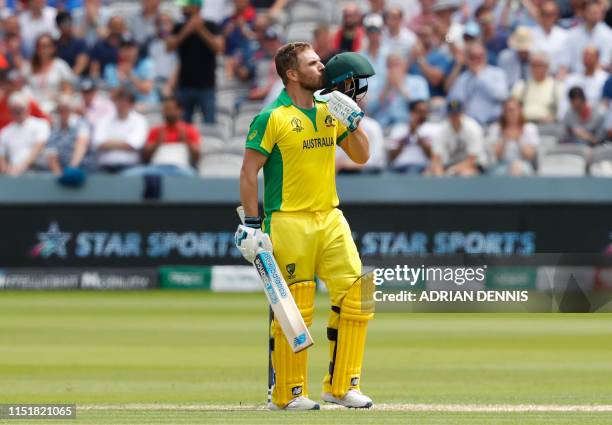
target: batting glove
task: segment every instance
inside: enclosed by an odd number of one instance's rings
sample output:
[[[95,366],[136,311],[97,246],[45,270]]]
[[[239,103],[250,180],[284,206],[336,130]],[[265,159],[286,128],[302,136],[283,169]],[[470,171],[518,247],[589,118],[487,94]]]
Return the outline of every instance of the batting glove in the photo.
[[[260,228],[254,228],[247,225],[240,224],[235,234],[235,242],[236,246],[246,260],[252,263],[259,252],[264,251],[273,252],[272,244],[268,234],[264,233]]]
[[[338,91],[333,91],[329,94],[328,109],[332,115],[351,132],[356,130],[364,114],[355,101],[348,96]]]

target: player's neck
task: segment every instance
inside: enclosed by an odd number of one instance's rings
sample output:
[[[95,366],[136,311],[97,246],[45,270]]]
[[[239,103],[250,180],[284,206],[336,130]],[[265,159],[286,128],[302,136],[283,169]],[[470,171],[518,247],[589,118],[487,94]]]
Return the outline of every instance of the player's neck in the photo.
[[[290,85],[289,87],[286,87],[287,94],[291,99],[294,105],[300,108],[305,109],[310,109],[314,107],[314,102],[313,98],[314,92],[305,89],[301,87],[297,86]]]

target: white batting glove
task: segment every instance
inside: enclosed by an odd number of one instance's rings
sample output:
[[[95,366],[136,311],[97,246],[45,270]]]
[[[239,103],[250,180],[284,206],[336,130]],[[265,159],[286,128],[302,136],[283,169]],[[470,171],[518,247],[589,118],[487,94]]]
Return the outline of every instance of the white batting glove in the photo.
[[[355,101],[348,96],[334,89],[329,95],[328,108],[332,115],[351,132],[356,130],[364,114]]]
[[[235,244],[245,259],[251,263],[253,262],[258,252],[264,251],[273,252],[272,244],[268,234],[265,233],[260,229],[250,227],[240,224],[235,234]]]

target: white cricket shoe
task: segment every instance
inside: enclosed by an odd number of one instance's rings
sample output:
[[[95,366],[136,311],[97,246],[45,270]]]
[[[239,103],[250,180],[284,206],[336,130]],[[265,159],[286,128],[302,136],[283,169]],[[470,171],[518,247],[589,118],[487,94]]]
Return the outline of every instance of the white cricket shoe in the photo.
[[[306,397],[302,396],[294,397],[285,407],[280,407],[273,403],[268,403],[268,409],[271,410],[320,410],[319,404],[313,401]]]
[[[344,406],[348,408],[364,408],[368,409],[373,406],[372,400],[367,396],[363,394],[359,391],[354,389],[350,389],[341,400],[335,397],[330,393],[324,393],[322,396],[323,401],[340,405]]]

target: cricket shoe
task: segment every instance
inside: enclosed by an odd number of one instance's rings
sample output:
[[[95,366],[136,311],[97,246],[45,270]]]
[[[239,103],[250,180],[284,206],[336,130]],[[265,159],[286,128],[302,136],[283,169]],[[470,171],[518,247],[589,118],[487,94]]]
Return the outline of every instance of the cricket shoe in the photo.
[[[319,404],[313,401],[306,397],[302,396],[294,397],[285,407],[280,407],[273,403],[269,403],[268,406],[269,410],[320,410]]]
[[[345,395],[342,399],[336,398],[330,393],[324,393],[322,396],[322,400],[329,403],[332,403],[344,406],[348,408],[363,408],[368,409],[372,407],[373,403],[371,399],[357,390],[351,388]]]

